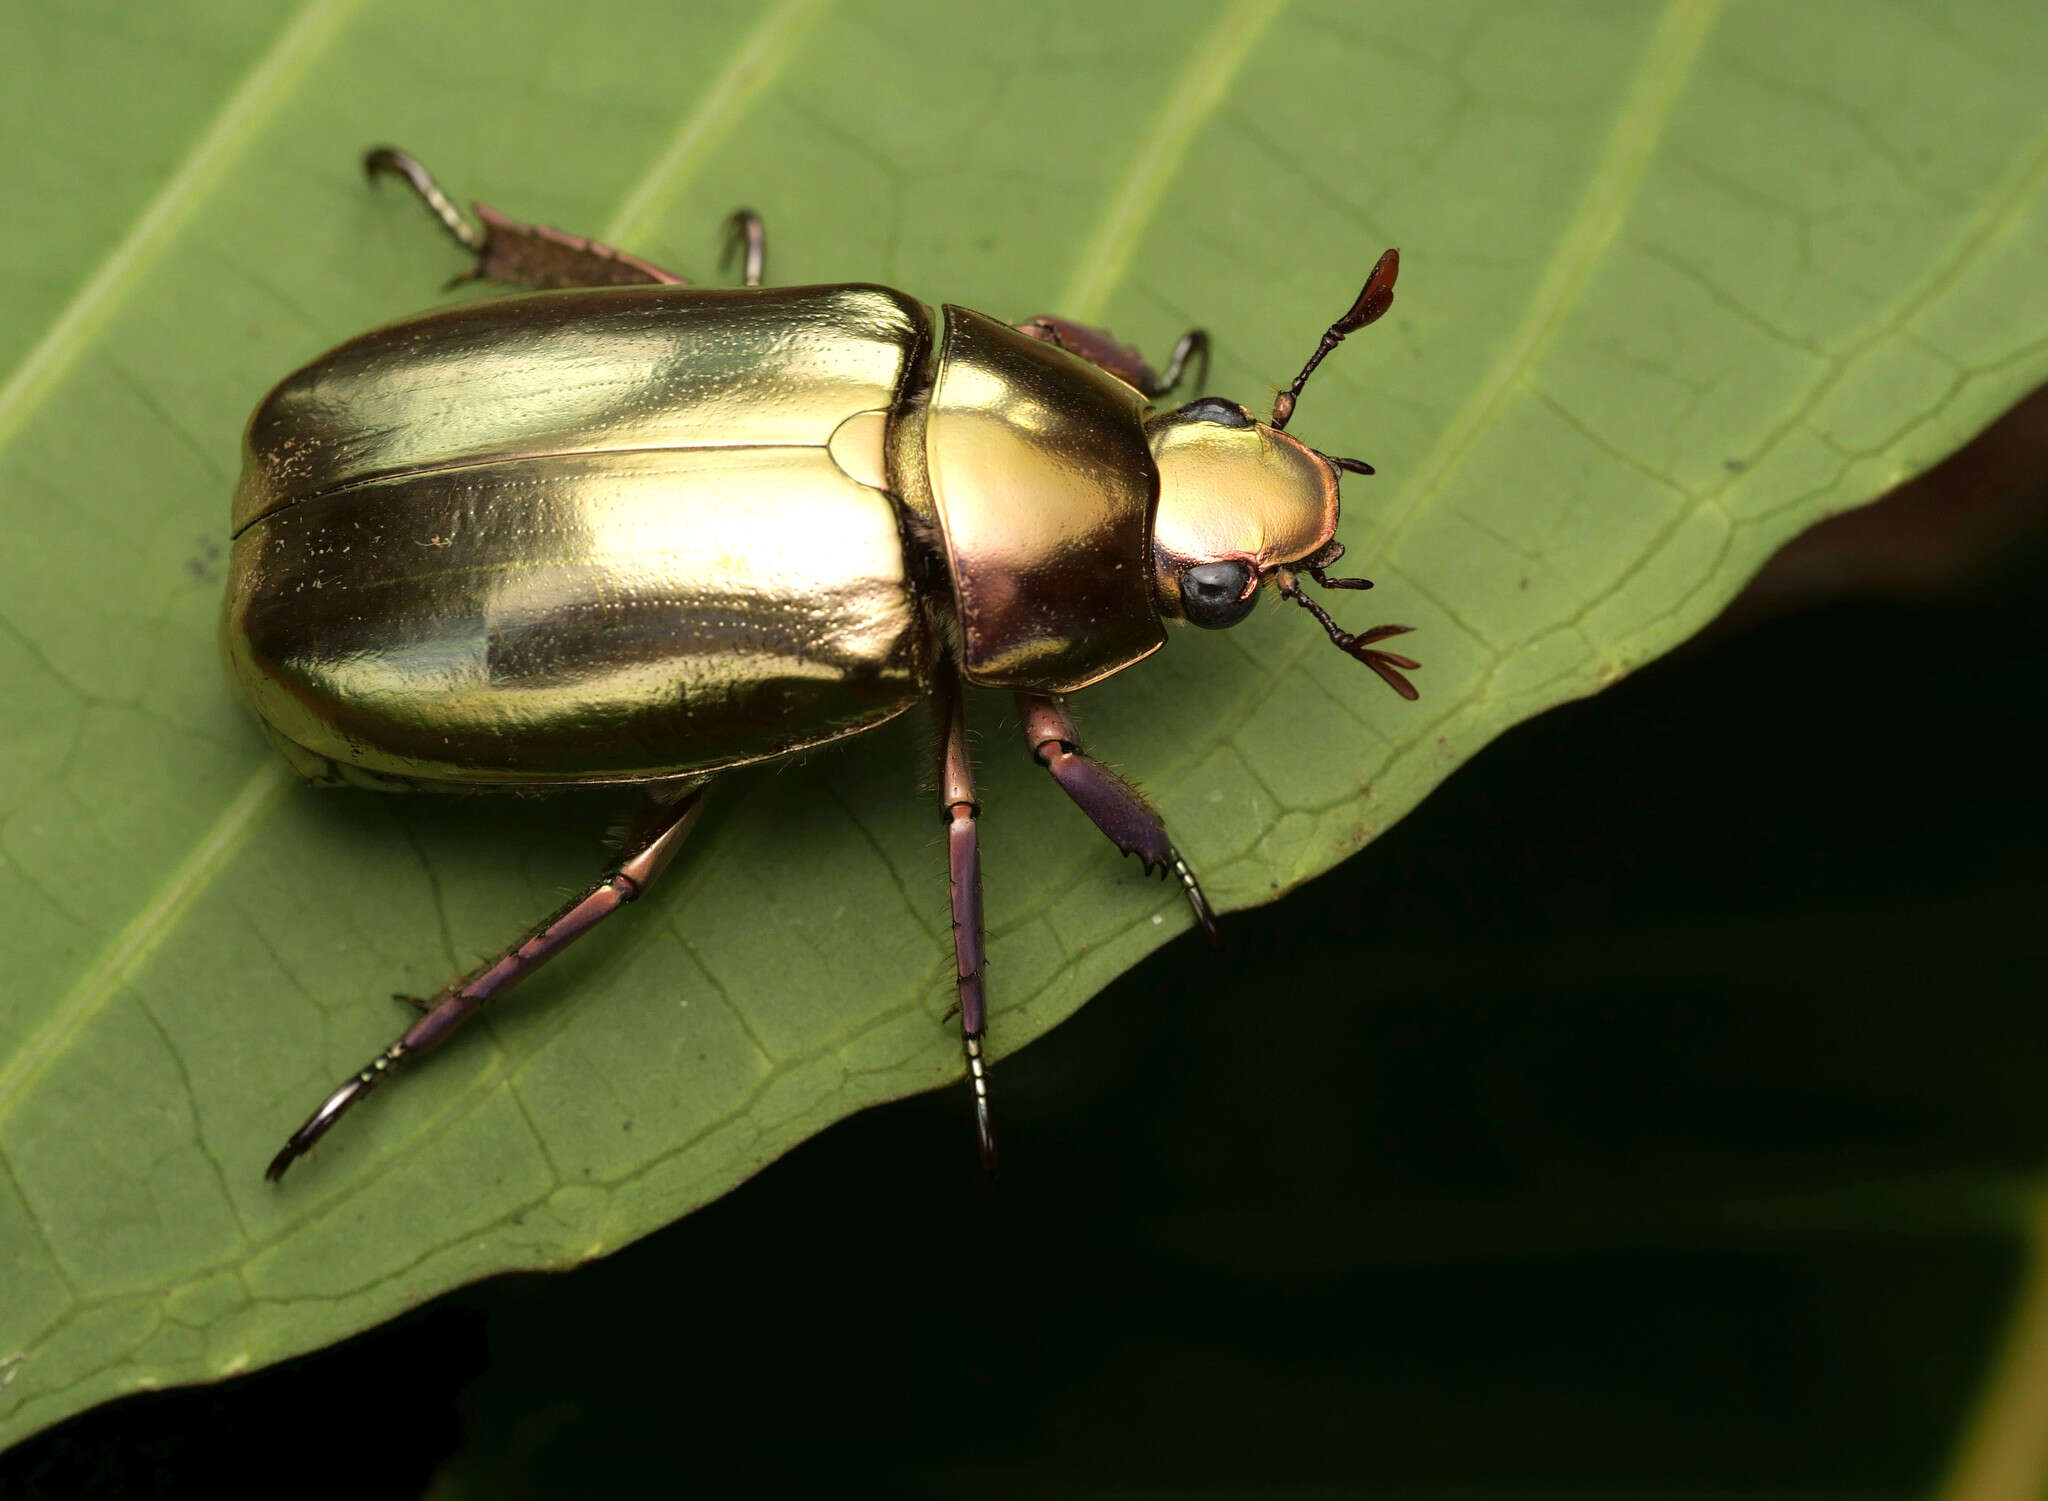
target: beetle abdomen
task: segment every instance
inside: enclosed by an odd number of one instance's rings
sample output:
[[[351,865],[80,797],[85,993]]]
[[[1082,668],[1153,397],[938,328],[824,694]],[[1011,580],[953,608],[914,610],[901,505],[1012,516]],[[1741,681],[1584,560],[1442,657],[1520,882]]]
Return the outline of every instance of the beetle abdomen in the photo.
[[[927,327],[917,304],[860,287],[743,295],[659,288],[506,299],[412,320],[348,344],[278,387],[252,422],[222,638],[236,683],[298,764],[441,785],[538,785],[670,778],[769,757],[859,731],[901,712],[921,696],[927,641],[906,573],[897,508],[871,466],[834,438],[853,416],[889,408]],[[603,341],[617,336],[623,351],[607,365]]]

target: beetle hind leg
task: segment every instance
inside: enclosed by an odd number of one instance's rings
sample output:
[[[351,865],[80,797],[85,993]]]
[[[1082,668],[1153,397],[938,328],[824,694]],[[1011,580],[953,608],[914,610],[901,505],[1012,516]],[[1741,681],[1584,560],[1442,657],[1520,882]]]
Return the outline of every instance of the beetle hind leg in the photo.
[[[1141,794],[1111,768],[1080,751],[1078,727],[1059,696],[1021,693],[1016,696],[1030,752],[1067,795],[1123,853],[1138,855],[1148,872],[1170,874],[1179,883],[1192,911],[1214,945],[1220,941],[1214,914],[1191,868],[1172,843],[1162,820]]]
[[[992,1175],[998,1164],[992,1127],[983,1044],[986,1031],[985,946],[977,819],[978,810],[967,743],[961,688],[957,680],[943,677],[934,699],[940,720],[940,796],[947,823],[950,900],[956,963],[956,1010],[960,1017],[964,1058],[973,1094],[978,1151],[983,1169]]]
[[[685,284],[684,277],[605,244],[549,227],[516,222],[480,202],[475,207],[477,223],[472,224],[422,163],[396,147],[378,146],[365,154],[363,166],[372,179],[385,172],[404,178],[450,236],[476,258],[474,266],[455,281],[482,280],[537,289],[559,289],[624,285]]]
[[[1138,390],[1152,401],[1169,395],[1179,386],[1190,362],[1198,367],[1194,383],[1198,388],[1207,381],[1210,342],[1205,329],[1190,329],[1179,338],[1163,372],[1155,372],[1139,351],[1118,341],[1107,331],[1055,315],[1041,315],[1014,326],[1018,331],[1074,353]]]
[[[447,234],[462,248],[481,257],[485,252],[486,234],[471,223],[426,167],[410,154],[389,146],[379,146],[366,151],[362,164],[366,176],[373,182],[381,172],[404,178]]]
[[[329,1095],[270,1162],[265,1177],[275,1182],[331,1128],[344,1113],[404,1064],[436,1048],[492,999],[607,917],[638,897],[670,863],[702,809],[702,784],[655,810],[626,842],[612,869],[582,895],[571,900],[494,958],[429,999],[396,996],[422,1013],[402,1035]]]

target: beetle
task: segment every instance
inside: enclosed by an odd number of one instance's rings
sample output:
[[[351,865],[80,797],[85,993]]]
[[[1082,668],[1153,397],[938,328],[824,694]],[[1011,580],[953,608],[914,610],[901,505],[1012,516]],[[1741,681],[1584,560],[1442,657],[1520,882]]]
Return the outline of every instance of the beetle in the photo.
[[[1014,692],[1029,753],[1119,850],[1174,878],[1213,940],[1215,916],[1157,814],[1125,779],[1086,753],[1064,698],[1153,654],[1171,621],[1217,630],[1244,620],[1265,587],[1311,613],[1335,643],[1412,701],[1414,661],[1377,645],[1406,626],[1345,633],[1302,588],[1369,589],[1368,580],[1334,577],[1340,477],[1372,467],[1318,451],[1284,431],[1307,381],[1332,350],[1391,306],[1399,255],[1388,250],[1265,419],[1213,395],[1159,411],[1208,342],[1200,329],[1183,335],[1163,373],[1103,331],[1050,314],[1014,324],[867,283],[765,288],[766,230],[750,210],[728,220],[728,260],[743,261],[742,287],[706,289],[621,250],[476,206],[473,223],[414,157],[378,146],[364,170],[403,178],[474,263],[465,276],[534,290],[430,311],[355,337],[284,379],[257,406],[246,433],[220,637],[232,683],[291,766],[312,783],[465,791],[621,784],[644,789],[651,805],[602,877],[493,958],[423,1001],[406,1031],[328,1096],[268,1164],[273,1182],[391,1072],[436,1048],[491,999],[647,889],[679,851],[716,773],[862,733],[930,699],[937,719],[939,800],[947,830],[958,1013],[981,1160],[995,1164],[983,1044],[986,1016],[977,797],[966,743],[964,686]]]

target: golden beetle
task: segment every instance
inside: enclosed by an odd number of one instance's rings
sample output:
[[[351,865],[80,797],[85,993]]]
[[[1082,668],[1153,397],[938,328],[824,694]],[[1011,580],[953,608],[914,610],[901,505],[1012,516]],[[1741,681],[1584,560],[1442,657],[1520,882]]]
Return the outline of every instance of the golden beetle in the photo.
[[[405,1033],[329,1096],[269,1164],[273,1180],[397,1066],[432,1049],[501,991],[643,891],[678,852],[713,773],[857,734],[932,699],[939,719],[939,796],[947,820],[959,1011],[983,1161],[994,1164],[984,1064],[983,936],[975,796],[965,737],[961,684],[1015,692],[1031,754],[1119,849],[1176,878],[1213,937],[1213,913],[1154,810],[1115,772],[1085,755],[1063,700],[1163,646],[1165,619],[1222,629],[1245,618],[1263,585],[1312,612],[1333,640],[1412,700],[1411,661],[1375,646],[1404,626],[1344,633],[1301,587],[1369,588],[1366,580],[1333,578],[1341,474],[1371,467],[1314,450],[1283,431],[1306,381],[1330,350],[1390,306],[1399,259],[1389,249],[1264,423],[1219,397],[1152,413],[1207,342],[1199,330],[1182,337],[1163,375],[1101,331],[1050,315],[1012,326],[951,304],[938,313],[893,289],[860,284],[764,289],[762,221],[744,210],[728,226],[746,285],[707,290],[619,250],[478,208],[474,226],[414,158],[378,147],[364,166],[404,177],[477,264],[468,276],[544,290],[441,309],[358,336],[286,378],[261,401],[248,426],[221,635],[231,679],[291,765],[313,782],[456,790],[632,783],[653,805],[603,879],[488,962],[427,1000]]]

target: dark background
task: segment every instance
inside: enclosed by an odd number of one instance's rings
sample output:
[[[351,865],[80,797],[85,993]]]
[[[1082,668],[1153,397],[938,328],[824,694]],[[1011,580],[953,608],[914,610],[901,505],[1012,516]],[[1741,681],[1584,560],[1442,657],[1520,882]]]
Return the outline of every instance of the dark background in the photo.
[[[440,1471],[446,1495],[546,1498],[666,1489],[1005,1496],[1060,1494],[1923,1494],[1945,1473],[2007,1318],[2048,1156],[2045,718],[2048,713],[2048,398],[2039,396],[1933,475],[1792,545],[1704,638],[1593,700],[1559,709],[1501,739],[1377,844],[1275,906],[1230,917],[1221,957],[1186,937],[1129,973],[1067,1025],[997,1069],[1006,1175],[981,1193],[958,1089],[869,1112],[816,1138],[719,1203],[585,1270],[487,1282],[329,1351],[217,1387],[132,1398],[75,1419],[0,1458],[0,1496],[25,1498],[232,1492],[246,1478],[292,1495],[416,1495]]]

